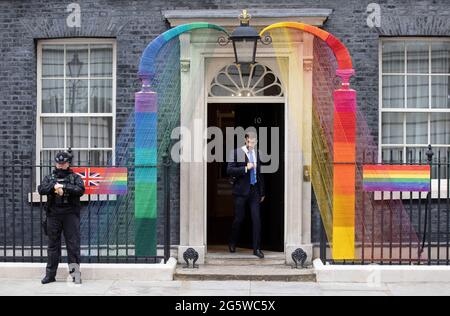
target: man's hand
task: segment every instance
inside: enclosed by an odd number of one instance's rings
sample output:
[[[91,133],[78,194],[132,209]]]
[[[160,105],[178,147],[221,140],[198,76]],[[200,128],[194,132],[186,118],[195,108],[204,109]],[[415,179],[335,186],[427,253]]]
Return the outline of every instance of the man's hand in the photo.
[[[255,165],[252,163],[248,163],[247,166],[247,170],[249,171],[255,168]]]
[[[263,203],[265,201],[265,197],[264,195],[261,199],[261,202],[259,203]]]

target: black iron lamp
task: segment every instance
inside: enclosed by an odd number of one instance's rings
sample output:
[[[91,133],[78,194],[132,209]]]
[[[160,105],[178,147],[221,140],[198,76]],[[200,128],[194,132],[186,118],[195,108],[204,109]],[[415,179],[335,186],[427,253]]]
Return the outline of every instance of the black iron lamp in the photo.
[[[256,64],[256,56],[258,41],[261,41],[262,43],[267,45],[271,43],[271,39],[267,36],[263,41],[257,31],[252,27],[250,25],[251,16],[249,14],[247,10],[243,10],[243,11],[239,18],[240,20],[240,26],[236,28],[228,39],[223,38],[219,39],[219,43],[224,46],[231,42],[233,43],[236,64],[241,65]]]

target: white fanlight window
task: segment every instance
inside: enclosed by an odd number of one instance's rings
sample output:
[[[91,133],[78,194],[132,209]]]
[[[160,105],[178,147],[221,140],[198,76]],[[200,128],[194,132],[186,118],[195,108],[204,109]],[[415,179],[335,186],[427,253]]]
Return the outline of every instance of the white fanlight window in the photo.
[[[66,40],[43,40],[38,43],[37,110],[37,145],[36,156],[37,163],[46,165],[51,163],[56,152],[72,148],[74,152],[74,164],[83,166],[90,165],[110,165],[114,163],[115,132],[115,124],[116,48],[115,41],[103,39],[80,39]]]
[[[284,97],[284,92],[282,84],[277,75],[270,69],[266,66],[258,63],[256,64],[241,65],[231,64],[226,66],[216,75],[211,84],[209,90],[209,98],[220,97]]]

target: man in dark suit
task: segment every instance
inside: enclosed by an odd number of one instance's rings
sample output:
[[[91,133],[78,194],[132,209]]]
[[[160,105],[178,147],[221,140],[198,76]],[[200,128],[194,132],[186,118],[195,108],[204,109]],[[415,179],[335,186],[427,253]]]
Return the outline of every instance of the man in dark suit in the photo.
[[[264,180],[261,171],[261,164],[256,149],[257,141],[257,137],[255,133],[249,133],[245,135],[245,146],[234,150],[233,155],[229,161],[227,171],[228,175],[233,178],[233,191],[235,210],[235,218],[233,224],[229,246],[230,253],[236,252],[236,246],[239,236],[241,227],[245,217],[246,206],[248,205],[251,212],[253,227],[253,243],[254,255],[262,259],[265,257],[261,249],[261,227],[260,204],[265,200]]]

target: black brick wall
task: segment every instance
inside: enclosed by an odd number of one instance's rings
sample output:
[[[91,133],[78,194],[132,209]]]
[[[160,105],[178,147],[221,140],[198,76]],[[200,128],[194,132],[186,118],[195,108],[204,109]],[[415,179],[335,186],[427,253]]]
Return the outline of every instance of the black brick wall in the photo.
[[[197,0],[191,1],[155,0],[85,0],[79,1],[82,9],[82,26],[79,30],[66,28],[66,6],[73,1],[47,0],[22,1],[18,0],[0,0],[0,152],[20,151],[22,159],[31,160],[34,153],[35,143],[36,108],[36,42],[40,39],[75,37],[104,37],[115,38],[118,44],[117,61],[117,133],[127,128],[127,119],[134,109],[134,93],[139,90],[139,83],[136,76],[139,59],[146,45],[159,34],[166,30],[168,26],[161,13],[162,10],[175,9],[228,9],[259,8],[271,9],[282,8],[330,8],[334,11],[324,28],[339,38],[347,45],[353,58],[357,74],[353,81],[354,87],[358,92],[358,105],[363,111],[376,140],[378,132],[378,46],[380,36],[450,36],[450,4],[448,0],[311,0],[280,0],[275,3],[271,0],[250,0],[245,2],[228,0]],[[367,14],[365,9],[370,2],[380,3],[382,10],[382,25],[380,29],[370,29],[366,23]],[[173,193],[174,217],[178,212],[179,198],[179,187],[176,169],[173,178]],[[174,220],[173,240],[178,241],[178,220]]]

